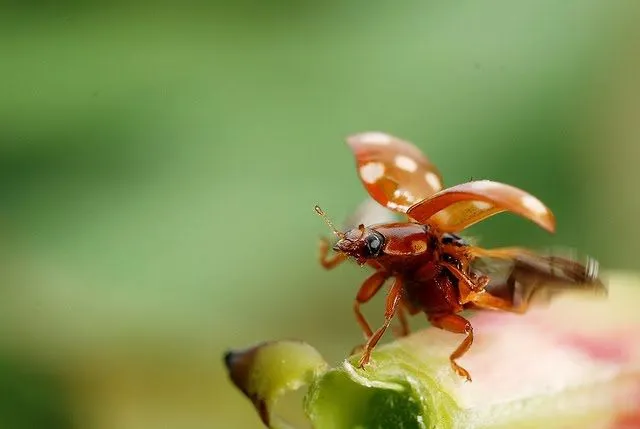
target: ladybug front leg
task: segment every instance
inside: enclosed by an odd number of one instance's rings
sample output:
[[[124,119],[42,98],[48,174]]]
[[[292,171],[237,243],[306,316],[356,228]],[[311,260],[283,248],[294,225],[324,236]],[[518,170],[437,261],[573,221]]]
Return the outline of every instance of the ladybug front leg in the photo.
[[[330,243],[328,239],[324,237],[320,239],[319,250],[319,262],[325,269],[329,270],[334,268],[347,259],[347,255],[341,253],[337,253],[330,257],[329,256]]]
[[[365,340],[369,340],[373,334],[373,332],[370,326],[360,309],[361,305],[366,303],[373,298],[381,288],[390,275],[383,271],[377,271],[365,280],[360,288],[354,301],[353,308],[357,321],[361,328],[365,336]]]

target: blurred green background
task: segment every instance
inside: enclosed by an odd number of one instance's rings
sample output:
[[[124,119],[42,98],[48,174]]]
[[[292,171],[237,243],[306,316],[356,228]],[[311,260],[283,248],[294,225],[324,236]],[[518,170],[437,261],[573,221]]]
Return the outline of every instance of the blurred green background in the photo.
[[[599,258],[605,268],[637,269],[640,168],[639,4],[631,1],[588,0],[344,2],[248,2],[115,2],[110,5],[70,1],[3,2],[0,8],[0,231],[0,427],[64,429],[227,428],[261,427],[248,401],[230,386],[223,369],[221,353],[267,339],[302,338],[316,346],[332,363],[340,360],[362,337],[351,313],[351,301],[365,273],[353,265],[327,273],[317,266],[317,237],[329,232],[312,210],[317,202],[339,223],[365,196],[343,138],[352,133],[379,129],[416,142],[441,169],[449,186],[472,178],[489,178],[517,185],[537,195],[557,213],[558,233],[552,237],[527,222],[508,215],[497,216],[472,230],[485,246],[519,244],[540,248],[565,244]],[[381,299],[377,299],[364,310],[374,323],[380,319]]]

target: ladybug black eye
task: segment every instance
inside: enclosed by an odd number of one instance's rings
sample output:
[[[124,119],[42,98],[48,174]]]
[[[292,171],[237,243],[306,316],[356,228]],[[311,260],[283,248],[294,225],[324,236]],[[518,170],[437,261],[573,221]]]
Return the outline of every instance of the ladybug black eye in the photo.
[[[384,241],[384,239],[379,233],[375,232],[365,238],[365,241],[369,255],[366,256],[373,257],[378,256],[382,249]]]

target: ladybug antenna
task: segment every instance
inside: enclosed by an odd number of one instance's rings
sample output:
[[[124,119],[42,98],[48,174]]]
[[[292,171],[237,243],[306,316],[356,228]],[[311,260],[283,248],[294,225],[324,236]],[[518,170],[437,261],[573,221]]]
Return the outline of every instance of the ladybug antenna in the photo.
[[[325,222],[336,236],[341,239],[344,238],[344,233],[338,231],[322,209],[317,205],[314,208],[317,214],[322,217]]]

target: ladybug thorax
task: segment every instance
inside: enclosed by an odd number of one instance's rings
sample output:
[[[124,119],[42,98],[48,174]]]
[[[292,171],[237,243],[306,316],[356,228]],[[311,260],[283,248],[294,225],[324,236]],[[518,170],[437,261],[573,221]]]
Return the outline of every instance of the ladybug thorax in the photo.
[[[425,254],[432,246],[431,240],[431,234],[428,227],[430,226],[412,223],[396,223],[383,225],[374,228],[375,231],[381,234],[384,238],[384,245],[383,252],[387,255],[404,255],[404,256]]]

